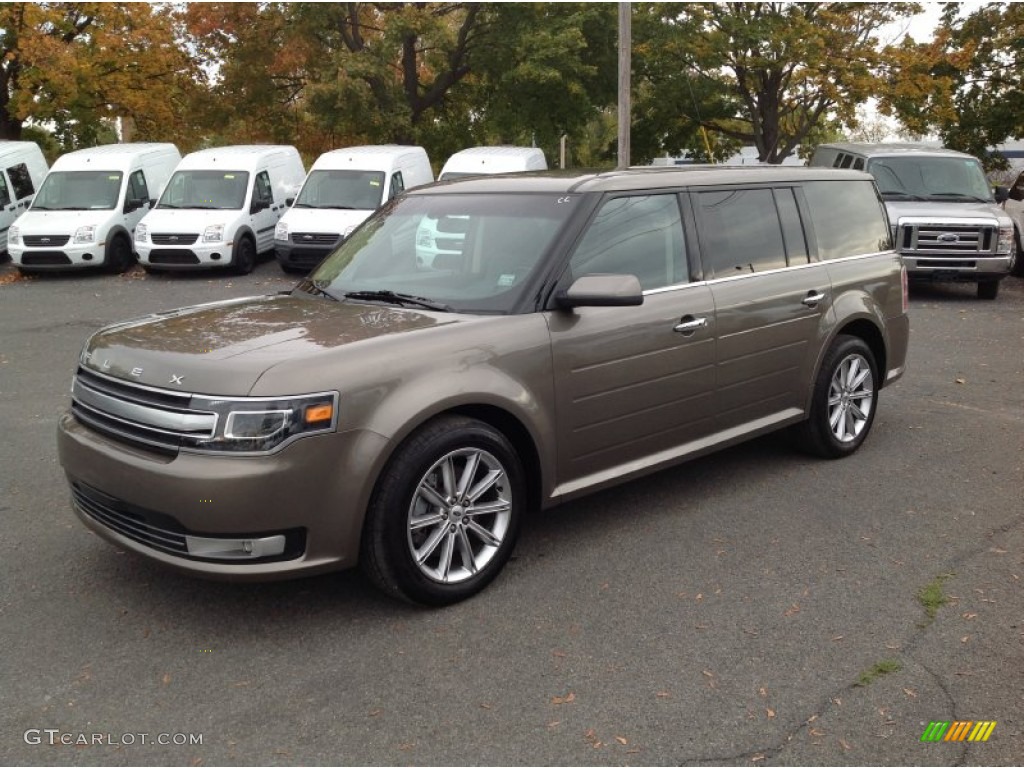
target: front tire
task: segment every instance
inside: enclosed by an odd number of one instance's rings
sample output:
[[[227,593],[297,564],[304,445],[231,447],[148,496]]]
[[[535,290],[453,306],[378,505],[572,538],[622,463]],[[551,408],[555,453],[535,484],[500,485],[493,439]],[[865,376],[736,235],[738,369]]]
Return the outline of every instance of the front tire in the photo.
[[[866,439],[872,425],[877,405],[879,376],[873,353],[865,342],[858,337],[841,335],[833,343],[823,361],[815,383],[809,417],[797,429],[797,437],[800,447],[812,454],[826,458],[841,458],[854,453]]]
[[[232,258],[232,268],[235,273],[241,275],[245,275],[252,272],[256,264],[257,253],[255,244],[251,236],[247,235],[243,235],[237,240]]]
[[[996,280],[992,280],[977,283],[977,295],[979,299],[988,300],[994,300],[998,294],[1000,286],[1000,281]]]
[[[114,274],[121,274],[127,271],[132,264],[133,260],[132,248],[131,243],[125,235],[117,235],[111,241],[108,246],[105,256],[104,269],[108,272]]]
[[[368,577],[385,592],[408,601],[433,606],[452,604],[472,596],[488,585],[504,567],[514,547],[527,497],[522,467],[515,449],[504,435],[484,422],[460,416],[444,416],[427,423],[400,445],[379,479],[369,507],[362,540],[361,564]]]

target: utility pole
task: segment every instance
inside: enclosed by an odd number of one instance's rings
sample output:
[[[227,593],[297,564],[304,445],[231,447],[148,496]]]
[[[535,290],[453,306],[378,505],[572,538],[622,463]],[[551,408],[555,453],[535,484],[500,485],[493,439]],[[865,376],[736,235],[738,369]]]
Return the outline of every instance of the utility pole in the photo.
[[[628,168],[630,164],[631,91],[631,6],[630,2],[618,2],[618,13],[619,38],[618,47],[618,169]]]

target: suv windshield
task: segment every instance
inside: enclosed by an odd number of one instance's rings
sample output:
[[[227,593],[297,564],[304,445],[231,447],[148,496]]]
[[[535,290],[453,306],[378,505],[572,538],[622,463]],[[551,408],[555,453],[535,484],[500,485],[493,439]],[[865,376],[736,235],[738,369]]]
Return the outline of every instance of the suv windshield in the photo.
[[[973,158],[951,157],[924,155],[883,157],[869,160],[867,170],[875,177],[880,193],[889,200],[908,199],[935,201],[964,201],[995,202],[980,163]]]
[[[409,195],[373,216],[320,265],[305,285],[340,299],[351,293],[362,294],[352,300],[372,300],[368,292],[386,292],[421,299],[459,311],[478,313],[501,313],[510,311],[520,297],[525,284],[574,208],[571,204],[560,204],[558,194],[479,194]]]
[[[85,171],[63,172],[49,172],[33,202],[32,208],[36,210],[111,210],[117,206],[119,200],[123,175],[120,171]]]
[[[373,171],[341,170],[314,170],[310,174],[296,200],[294,207],[338,209],[373,210],[380,206],[383,198],[384,173]]]
[[[175,172],[160,199],[157,208],[166,209],[214,209],[237,210],[242,208],[246,198],[249,174],[243,171],[201,170],[182,170]]]

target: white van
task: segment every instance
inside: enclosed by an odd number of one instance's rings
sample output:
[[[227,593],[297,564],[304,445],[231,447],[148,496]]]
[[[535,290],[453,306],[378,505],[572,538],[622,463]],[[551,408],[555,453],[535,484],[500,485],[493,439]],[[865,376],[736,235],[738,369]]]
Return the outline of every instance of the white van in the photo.
[[[30,204],[48,171],[48,164],[40,148],[35,142],[25,141],[0,141],[0,245],[3,251],[7,251],[7,235],[9,228],[13,223]]]
[[[111,272],[124,272],[132,263],[132,235],[139,221],[153,204],[180,158],[178,149],[170,143],[125,143],[88,148],[65,154],[56,161],[45,178],[29,209],[18,218],[8,231],[8,251],[21,272],[102,265]]]
[[[542,149],[511,146],[482,146],[462,150],[452,155],[445,164],[437,180],[444,181],[469,176],[548,170]],[[437,256],[446,254],[455,255],[461,253],[463,234],[457,231],[438,231],[438,221],[424,217],[417,231],[416,259],[419,269],[431,269]],[[449,222],[448,226],[458,223],[453,220]]]
[[[282,218],[275,231],[275,250],[278,261],[284,271],[307,270],[314,267],[375,210],[405,190],[433,182],[434,177],[426,151],[421,146],[377,145],[351,147],[330,151],[320,156],[313,165],[293,206]]]
[[[276,145],[241,145],[202,150],[191,153],[181,160],[157,205],[144,219],[136,230],[135,245],[140,262],[147,271],[170,269],[195,269],[230,266],[238,273],[247,274],[254,268],[258,254],[273,250],[275,227],[298,191],[306,172],[296,147]]]
[[[538,148],[507,146],[482,146],[462,150],[452,155],[445,164],[438,179],[447,180],[473,175],[484,175],[547,170],[548,166],[542,150]]]

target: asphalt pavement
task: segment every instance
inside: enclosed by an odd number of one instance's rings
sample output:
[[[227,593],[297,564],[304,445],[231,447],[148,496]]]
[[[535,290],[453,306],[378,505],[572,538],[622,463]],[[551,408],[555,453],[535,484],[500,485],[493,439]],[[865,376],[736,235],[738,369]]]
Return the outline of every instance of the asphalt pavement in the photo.
[[[969,286],[927,286],[912,292],[909,372],[883,393],[872,434],[857,455],[836,462],[808,458],[773,435],[529,518],[510,566],[493,585],[472,600],[440,611],[413,608],[379,595],[356,571],[263,586],[211,583],[174,573],[107,545],[76,521],[56,455],[55,434],[81,344],[103,324],[175,306],[285,289],[293,283],[271,261],[249,275],[69,275],[21,279],[6,261],[0,264],[0,745],[0,765],[320,765],[324,764],[539,765],[1013,765],[1024,756],[1024,280],[1010,278],[996,301],[978,301]],[[988,742],[920,741],[932,721],[996,721]]]

